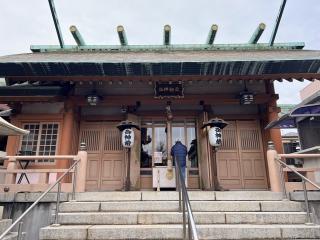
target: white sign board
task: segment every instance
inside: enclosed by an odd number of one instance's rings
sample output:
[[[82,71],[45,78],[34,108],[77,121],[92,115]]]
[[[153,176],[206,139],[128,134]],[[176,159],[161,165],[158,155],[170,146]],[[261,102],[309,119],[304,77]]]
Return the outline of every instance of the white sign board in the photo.
[[[153,153],[154,163],[162,163],[162,160],[163,156],[162,152],[155,152]]]

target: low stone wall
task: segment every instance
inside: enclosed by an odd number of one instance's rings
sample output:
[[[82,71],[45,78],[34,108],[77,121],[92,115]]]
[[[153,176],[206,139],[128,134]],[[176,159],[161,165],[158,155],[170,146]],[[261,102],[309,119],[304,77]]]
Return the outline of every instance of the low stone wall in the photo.
[[[26,232],[25,240],[39,240],[39,229],[45,226],[50,225],[53,219],[54,211],[56,207],[56,193],[50,193],[44,197],[38,205],[34,207],[34,208],[31,212],[27,214],[23,220],[23,232]],[[33,202],[42,194],[40,193],[0,193],[0,206],[3,206],[3,218],[13,219],[14,222]],[[67,201],[68,197],[67,193],[61,193],[60,197],[60,201],[63,202]]]
[[[320,224],[320,191],[309,191],[308,194],[308,198],[310,206],[310,209],[314,217],[315,223]],[[290,200],[304,202],[304,195],[303,191],[298,191],[300,192],[291,192],[290,195]]]

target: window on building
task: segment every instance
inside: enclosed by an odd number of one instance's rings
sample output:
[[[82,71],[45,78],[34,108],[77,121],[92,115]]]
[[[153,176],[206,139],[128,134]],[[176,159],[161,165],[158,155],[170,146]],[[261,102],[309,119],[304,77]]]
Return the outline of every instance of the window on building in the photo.
[[[55,155],[57,148],[57,144],[59,125],[58,123],[27,123],[23,125],[23,128],[30,131],[28,135],[23,136],[21,143],[20,152],[18,152],[22,155]],[[36,163],[50,163],[55,161],[52,159],[50,160],[46,159],[44,160],[37,160]]]

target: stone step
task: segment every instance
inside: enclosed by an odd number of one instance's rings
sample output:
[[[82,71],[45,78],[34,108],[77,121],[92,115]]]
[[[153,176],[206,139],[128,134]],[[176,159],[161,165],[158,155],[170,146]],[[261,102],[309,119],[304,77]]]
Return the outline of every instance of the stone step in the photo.
[[[116,201],[174,201],[178,200],[178,192],[174,191],[164,191],[160,192],[150,191],[133,191],[129,192],[94,192],[76,193],[76,201],[93,202]],[[188,191],[190,200],[196,201],[198,200],[205,201],[213,200],[234,201],[238,200],[243,201],[271,201],[282,200],[282,194],[268,191],[227,191],[223,192],[205,191]],[[71,195],[69,195],[69,200],[71,200]]]
[[[40,229],[40,240],[58,240],[87,239],[92,240],[105,239],[103,240],[112,239],[182,239],[182,225],[80,225],[72,226],[63,225],[59,226],[50,226]],[[226,224],[218,225],[201,225],[197,226],[198,233],[200,239],[248,239],[303,239],[320,239],[320,226],[294,225],[258,225]]]
[[[182,213],[174,212],[121,212],[123,213],[113,212],[109,213],[103,212],[84,212],[80,213],[59,213],[59,223],[65,225],[106,225],[110,224],[121,225],[141,224],[145,225],[158,224],[177,224],[182,223]],[[307,220],[306,213],[300,212],[292,212],[288,213],[280,212],[248,212],[244,213],[238,212],[193,212],[196,224],[304,224]]]
[[[6,235],[3,239],[4,240],[17,240],[18,234],[15,232],[11,233],[10,233]]]
[[[11,226],[12,222],[12,220],[10,219],[0,219],[0,234],[4,232],[5,230]]]
[[[191,201],[191,204],[193,211],[202,212],[257,212],[261,211],[270,212],[295,212],[304,211],[304,204],[300,202],[286,201]],[[165,212],[174,211],[178,211],[179,207],[178,201],[130,201],[126,202],[68,202],[60,204],[60,212],[96,212],[100,211],[115,212],[132,212],[145,211],[154,212],[167,211]]]

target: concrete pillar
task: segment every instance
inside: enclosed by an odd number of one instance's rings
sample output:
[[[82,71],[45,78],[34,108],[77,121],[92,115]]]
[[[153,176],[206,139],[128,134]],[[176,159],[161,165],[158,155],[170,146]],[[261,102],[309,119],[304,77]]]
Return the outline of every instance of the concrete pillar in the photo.
[[[80,160],[77,167],[76,184],[76,192],[85,192],[86,182],[87,163],[87,153],[85,144],[81,143],[81,146],[79,151],[77,155]]]
[[[270,186],[272,192],[282,192],[281,182],[280,175],[280,166],[276,160],[277,156],[277,152],[275,149],[275,147],[272,141],[269,141],[268,143],[267,158],[269,174]]]

